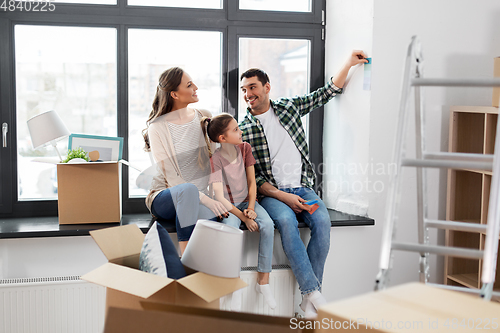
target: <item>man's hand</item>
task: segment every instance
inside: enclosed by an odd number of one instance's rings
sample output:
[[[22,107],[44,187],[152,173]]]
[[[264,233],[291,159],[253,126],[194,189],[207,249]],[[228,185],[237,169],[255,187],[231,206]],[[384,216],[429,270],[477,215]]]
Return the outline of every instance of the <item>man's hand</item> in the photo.
[[[346,64],[350,67],[357,65],[361,63],[368,63],[367,57],[365,53],[361,50],[353,50],[351,55],[347,60]]]
[[[312,207],[304,204],[302,204],[308,200],[306,200],[297,195],[290,193],[283,192],[281,197],[280,200],[286,204],[297,214],[303,211],[304,210],[309,211]]]
[[[247,218],[242,221],[246,224],[246,225],[249,231],[254,232],[259,230],[259,227],[257,223],[252,219]]]
[[[363,63],[368,63],[368,60],[366,59],[366,55],[363,51],[359,50],[353,50],[351,54],[338,73],[332,78],[334,85],[340,88],[343,88],[349,71],[351,67]]]

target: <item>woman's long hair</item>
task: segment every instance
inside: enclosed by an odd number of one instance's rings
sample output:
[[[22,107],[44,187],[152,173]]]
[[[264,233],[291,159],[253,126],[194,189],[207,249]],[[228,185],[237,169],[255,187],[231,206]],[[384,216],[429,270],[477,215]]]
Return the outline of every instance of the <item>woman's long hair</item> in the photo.
[[[201,125],[205,140],[207,145],[208,153],[209,157],[211,157],[213,153],[210,144],[210,140],[214,142],[219,142],[219,136],[225,134],[228,126],[231,121],[235,119],[229,113],[223,113],[210,118],[206,117],[202,117],[201,121]]]
[[[177,91],[182,79],[184,72],[180,67],[173,67],[166,70],[160,75],[156,93],[152,105],[152,110],[149,115],[147,122],[146,121],[147,127],[142,132],[145,143],[144,151],[150,151],[150,146],[148,132],[149,124],[157,118],[172,111],[173,103],[174,101],[171,95],[171,91]]]

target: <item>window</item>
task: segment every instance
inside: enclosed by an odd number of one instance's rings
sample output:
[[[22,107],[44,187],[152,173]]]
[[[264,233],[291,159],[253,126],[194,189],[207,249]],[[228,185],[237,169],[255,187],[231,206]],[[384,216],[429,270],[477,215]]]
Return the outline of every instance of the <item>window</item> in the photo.
[[[129,162],[144,170],[152,165],[149,154],[143,151],[144,143],[141,131],[146,127],[146,121],[151,109],[151,105],[156,92],[156,87],[160,74],[168,68],[175,66],[183,68],[192,78],[198,89],[197,94],[200,100],[192,106],[208,110],[214,115],[222,112],[222,74],[221,61],[222,33],[215,31],[194,31],[135,29],[129,29],[128,34],[129,38],[128,45],[129,65],[128,63],[129,101]],[[129,192],[131,197],[144,196],[148,193],[148,184],[141,183],[140,173],[132,168],[129,172]],[[159,40],[169,41],[167,43],[159,44],[152,53],[149,46]],[[171,52],[172,45],[184,45],[175,52]],[[199,61],[202,53],[204,61]]]
[[[274,11],[297,12],[311,12],[311,0],[240,0],[239,5],[239,9],[250,10],[261,10]]]
[[[51,145],[34,151],[26,123],[29,118],[46,111],[53,110],[57,112],[71,133],[77,133],[112,136],[117,136],[116,80],[116,28],[96,28],[49,26],[15,25],[16,98],[17,134],[18,200],[57,199],[57,189],[56,166],[50,163],[32,162],[35,157],[58,157],[57,153]],[[67,140],[62,140],[57,147],[63,156],[67,149]]]
[[[291,97],[306,94],[309,90],[310,44],[309,40],[291,39],[261,38],[239,38],[239,64],[240,68],[238,78],[246,69],[253,68],[259,68],[264,70],[270,78],[271,84],[270,98],[274,100],[280,97]],[[240,91],[238,111],[238,115],[239,119],[243,119],[246,114],[246,103],[244,102]],[[308,115],[303,120],[307,135]]]
[[[7,147],[0,147],[0,216],[57,216],[57,186],[54,165],[32,161],[34,157],[53,158],[58,156],[52,147],[36,151],[32,149],[26,123],[32,115],[55,109],[71,132],[97,135],[120,136],[124,138],[123,158],[143,171],[151,165],[149,155],[143,151],[142,130],[149,114],[159,75],[170,66],[182,66],[193,78],[199,89],[199,108],[205,108],[213,113],[228,112],[241,119],[246,111],[239,95],[239,74],[249,66],[263,67],[271,76],[273,97],[302,94],[322,86],[324,82],[323,28],[322,21],[325,0],[311,0],[277,1],[239,0],[192,0],[188,1],[154,0],[62,0],[53,2],[57,8],[48,16],[24,11],[1,12],[0,20],[0,124],[8,124]],[[144,197],[148,190],[137,185],[139,172],[125,166],[122,175],[123,213],[147,213]],[[321,161],[322,130],[322,110],[309,115],[309,127],[315,126],[309,136],[312,160],[317,166]],[[57,143],[62,154],[67,148],[67,139]]]
[[[128,0],[128,5],[141,6],[147,6],[170,7],[197,8],[218,9],[222,9],[222,0],[185,0],[181,1],[177,0]]]
[[[59,3],[63,3],[82,4],[98,4],[111,5],[115,5],[117,4],[117,0],[53,0],[51,1],[55,4],[56,8]]]

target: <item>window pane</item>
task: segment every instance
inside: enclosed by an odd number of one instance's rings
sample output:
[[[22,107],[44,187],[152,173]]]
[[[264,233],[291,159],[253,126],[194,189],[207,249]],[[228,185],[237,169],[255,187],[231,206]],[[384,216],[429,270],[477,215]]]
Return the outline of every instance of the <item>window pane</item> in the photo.
[[[299,12],[311,12],[311,0],[239,0],[239,8],[243,10],[255,10],[276,11]]]
[[[250,68],[259,68],[265,71],[269,76],[271,85],[270,98],[274,100],[283,97],[291,97],[308,93],[310,78],[309,74],[310,50],[310,43],[308,40],[288,39],[270,39],[248,38],[240,38],[239,43],[239,76],[245,71]],[[239,90],[239,96],[238,117],[239,121],[243,120],[246,114],[246,104],[242,96],[241,90]],[[307,122],[308,116],[302,118],[307,137],[308,126]]]
[[[53,3],[57,5],[57,3],[63,3],[82,4],[97,4],[112,5],[116,5],[118,1],[114,0],[52,0]]]
[[[55,110],[59,115],[71,133],[81,133],[97,135],[117,136],[116,88],[117,84],[116,61],[116,28],[57,27],[16,25],[15,30],[16,87],[18,162],[19,191],[18,196],[20,200],[39,199],[57,199],[56,165],[31,161],[36,157],[57,158],[57,151],[51,146],[33,151],[27,124],[28,119],[45,111]],[[60,154],[65,156],[67,151],[67,138],[57,144]]]
[[[222,75],[221,60],[222,36],[221,32],[161,30],[129,29],[129,59],[129,161],[143,171],[152,165],[149,154],[143,151],[144,141],[141,133],[146,126],[147,119],[152,109],[151,106],[155,95],[160,74],[167,69],[174,66],[181,67],[192,77],[193,81],[198,87],[197,95],[200,101],[190,106],[208,110],[214,115],[222,112]],[[134,197],[147,195],[150,184],[148,178],[138,178],[140,173],[133,169],[129,169],[129,196]],[[138,179],[140,183],[140,188],[135,184]],[[169,41],[162,43],[157,41]],[[155,45],[154,50],[151,45]]]
[[[217,9],[223,9],[222,0],[183,0],[182,2],[178,0],[128,0],[128,5],[137,6],[147,6],[170,7],[194,8]]]

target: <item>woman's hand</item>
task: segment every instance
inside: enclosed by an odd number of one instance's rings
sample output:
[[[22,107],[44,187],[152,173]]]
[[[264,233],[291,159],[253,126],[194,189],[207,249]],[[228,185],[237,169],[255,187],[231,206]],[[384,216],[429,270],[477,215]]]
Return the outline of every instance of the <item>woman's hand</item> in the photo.
[[[248,208],[244,210],[243,213],[246,217],[250,219],[255,220],[255,219],[257,216],[257,215],[253,209],[248,209]]]
[[[246,224],[248,230],[252,232],[258,231],[259,229],[259,227],[257,223],[252,219],[247,218],[242,221]]]
[[[207,197],[207,200],[203,204],[212,211],[215,215],[216,216],[220,218],[227,218],[229,215],[228,211],[224,205],[220,202]]]

